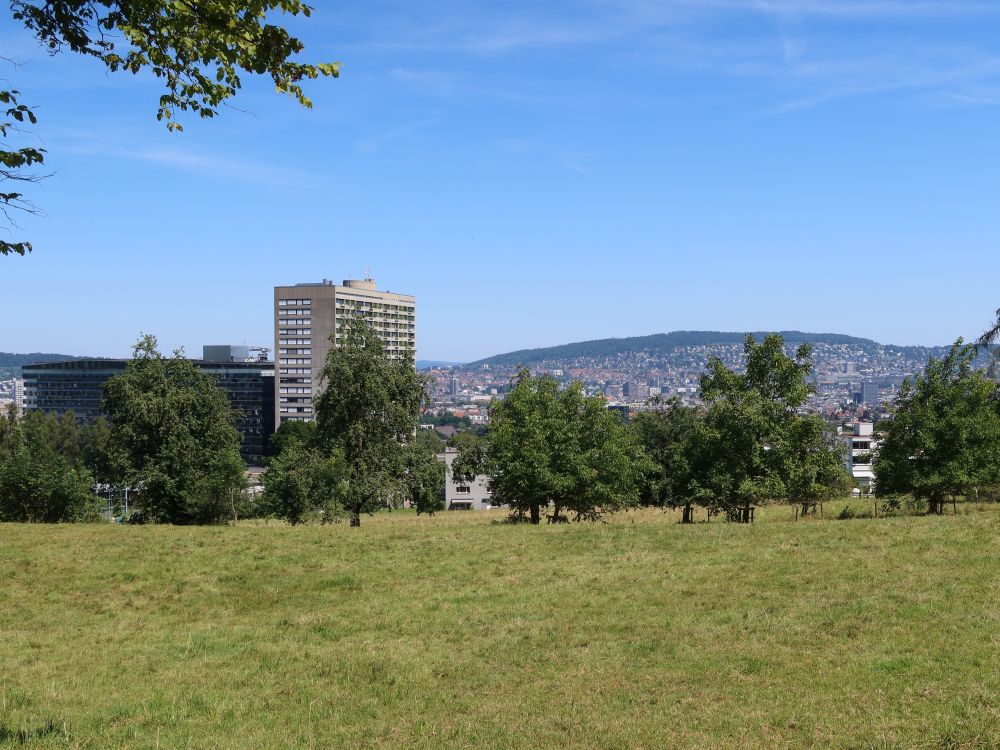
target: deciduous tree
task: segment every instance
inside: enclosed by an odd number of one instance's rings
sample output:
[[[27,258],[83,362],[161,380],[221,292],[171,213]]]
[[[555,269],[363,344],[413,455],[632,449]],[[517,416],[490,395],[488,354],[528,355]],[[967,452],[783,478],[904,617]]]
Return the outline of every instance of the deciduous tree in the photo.
[[[446,468],[445,464],[437,459],[436,454],[415,441],[406,447],[403,463],[404,469],[404,496],[419,515],[425,513],[432,516],[436,511],[444,509],[445,497],[444,498]]]
[[[10,415],[0,417],[0,521],[33,522],[64,522],[96,519],[95,498],[91,491],[92,479],[87,471],[61,454],[41,438],[55,420],[42,414],[28,418],[27,429]],[[35,433],[29,441],[29,430]]]
[[[344,501],[346,497],[345,462],[339,449],[325,455],[318,447],[296,439],[284,441],[281,452],[270,459],[262,480],[265,489],[263,501],[267,513],[283,518],[292,524],[314,521],[330,523],[338,520],[344,512]]]
[[[179,351],[167,359],[159,353],[155,337],[145,334],[135,345],[133,358],[126,366],[125,372],[109,379],[101,407],[110,422],[111,461],[117,484],[127,484],[139,490],[143,510],[148,520],[180,524],[197,523],[218,523],[231,516],[237,494],[245,487],[245,468],[239,453],[239,435],[234,426],[234,417],[228,398],[212,376],[202,372]]]
[[[539,524],[542,508],[552,505],[551,520],[562,520],[566,512],[573,512],[577,520],[594,519],[637,504],[645,458],[641,448],[618,416],[608,411],[602,398],[585,397],[578,381],[561,392],[558,382],[549,376],[535,377],[523,369],[514,380],[505,399],[491,407],[490,418],[491,429],[485,446],[465,450],[452,467],[456,477],[469,478],[478,473],[488,474],[494,501],[510,506],[515,516]]]
[[[236,95],[246,74],[268,75],[278,91],[289,95],[305,108],[313,106],[302,87],[303,80],[339,74],[339,63],[308,64],[294,59],[305,47],[282,26],[271,23],[274,15],[309,16],[313,8],[300,0],[146,0],[139,2],[108,0],[12,0],[11,7],[14,19],[22,23],[51,54],[66,50],[99,60],[110,72],[151,73],[164,84],[156,115],[171,130],[182,130],[177,114],[187,111],[205,118],[217,116],[218,108]],[[45,161],[45,151],[16,139],[25,124],[35,125],[35,112],[19,100],[20,92],[12,88],[0,91],[0,101],[6,116],[0,123],[0,183],[11,183],[0,188],[0,209],[11,223],[11,210],[37,211],[19,187],[43,178],[37,167]],[[0,240],[0,254],[24,254],[32,249],[29,241]]]
[[[360,525],[361,514],[400,504],[405,492],[405,445],[413,439],[426,391],[426,379],[415,371],[412,358],[391,360],[376,332],[362,319],[348,321],[338,329],[341,337],[338,346],[331,348],[320,378],[323,389],[317,403],[318,442],[325,452],[340,451],[345,459],[345,504],[353,526]]]
[[[901,389],[893,416],[888,422],[881,447],[877,450],[874,463],[876,493],[880,498],[906,492],[927,501],[931,513],[942,513],[947,496],[967,494],[973,487],[995,484],[1000,478],[1000,415],[997,398],[997,385],[981,371],[973,369],[974,347],[965,345],[960,338],[942,360],[931,359],[924,371],[905,381]]]
[[[700,468],[698,460],[702,457],[701,442],[705,437],[704,415],[698,408],[684,405],[677,399],[671,399],[661,409],[636,414],[630,425],[652,463],[643,483],[642,502],[650,505],[682,509],[682,523],[693,523],[693,507],[699,495],[697,483]]]
[[[751,506],[767,501],[786,499],[802,501],[822,495],[821,488],[843,486],[844,478],[831,469],[839,454],[824,439],[815,419],[797,414],[813,389],[806,379],[812,369],[811,348],[807,345],[800,346],[793,357],[786,355],[783,338],[772,333],[759,342],[749,335],[745,341],[746,371],[732,371],[714,357],[700,381],[702,397],[708,405],[705,421],[705,437],[700,446],[698,489],[700,502],[715,510],[725,512],[729,518],[746,522],[751,519]]]

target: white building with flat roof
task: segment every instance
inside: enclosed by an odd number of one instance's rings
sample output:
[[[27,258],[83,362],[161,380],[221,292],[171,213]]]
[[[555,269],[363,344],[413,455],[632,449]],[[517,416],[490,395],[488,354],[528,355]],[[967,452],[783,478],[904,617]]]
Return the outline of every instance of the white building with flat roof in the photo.
[[[492,494],[489,488],[489,477],[485,475],[477,475],[474,480],[470,482],[463,481],[455,482],[452,471],[452,465],[460,452],[457,448],[447,447],[443,453],[437,454],[437,459],[446,464],[445,497],[445,510],[480,510],[492,508]]]
[[[847,470],[852,476],[862,495],[871,495],[874,491],[873,453],[878,448],[878,441],[874,431],[874,424],[869,422],[857,422],[843,427],[841,433],[846,443],[845,466]]]

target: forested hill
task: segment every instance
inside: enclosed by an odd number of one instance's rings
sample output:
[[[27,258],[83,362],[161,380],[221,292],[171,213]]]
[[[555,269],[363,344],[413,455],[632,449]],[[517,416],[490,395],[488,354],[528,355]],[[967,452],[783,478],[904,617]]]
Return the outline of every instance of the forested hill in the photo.
[[[36,363],[66,361],[86,358],[71,355],[48,353],[29,353],[23,354],[0,352],[0,380],[21,376],[21,366]]]
[[[688,331],[675,332],[636,337],[602,339],[534,349],[527,349],[493,356],[471,363],[467,367],[478,367],[484,364],[500,367],[539,364],[545,362],[563,362],[584,359],[600,359],[638,353],[645,353],[651,356],[666,356],[678,348],[742,343],[748,332]],[[866,350],[882,350],[893,354],[898,353],[924,359],[928,356],[941,354],[941,347],[902,346],[882,345],[872,340],[840,334],[824,333],[809,333],[798,331],[779,331],[787,345],[796,345],[807,342],[814,344],[847,345]],[[758,339],[770,332],[750,332]]]

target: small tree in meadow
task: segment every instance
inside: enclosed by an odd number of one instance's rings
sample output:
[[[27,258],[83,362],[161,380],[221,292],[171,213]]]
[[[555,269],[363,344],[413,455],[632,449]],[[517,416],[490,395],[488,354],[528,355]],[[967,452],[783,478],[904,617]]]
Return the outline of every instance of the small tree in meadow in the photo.
[[[947,497],[967,494],[976,487],[995,484],[1000,478],[1000,414],[998,410],[997,385],[981,371],[972,368],[976,350],[959,339],[942,360],[931,359],[924,371],[905,381],[874,462],[876,495],[883,497],[906,493],[927,501],[929,513],[942,514]]]

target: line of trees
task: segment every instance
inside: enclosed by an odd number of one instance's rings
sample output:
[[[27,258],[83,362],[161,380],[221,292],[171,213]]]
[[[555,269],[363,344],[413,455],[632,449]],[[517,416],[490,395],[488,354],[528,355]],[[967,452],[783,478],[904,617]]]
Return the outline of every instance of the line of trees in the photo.
[[[442,509],[446,467],[436,459],[442,440],[417,427],[428,384],[407,359],[391,360],[377,334],[361,320],[342,327],[342,345],[331,349],[321,375],[315,422],[284,423],[273,439],[276,452],[263,476],[263,493],[256,500],[248,493],[233,411],[223,390],[179,352],[163,357],[153,336],[141,336],[125,372],[109,380],[101,406],[108,419],[80,429],[71,413],[58,417],[31,411],[19,422],[12,413],[0,418],[0,521],[82,521],[96,516],[95,484],[113,491],[128,487],[143,521],[180,524],[213,523],[254,515],[283,518],[292,523],[347,521],[357,527],[365,514],[409,505],[422,514]],[[748,336],[744,344],[746,370],[737,373],[713,358],[700,380],[703,404],[694,408],[673,400],[626,423],[598,397],[587,397],[578,382],[563,389],[553,378],[520,371],[504,400],[493,404],[488,435],[460,434],[448,442],[460,450],[451,470],[458,481],[488,475],[495,503],[509,506],[513,520],[535,523],[592,520],[639,505],[680,509],[682,522],[691,523],[698,506],[733,521],[750,522],[756,505],[773,502],[799,503],[805,513],[825,499],[842,496],[851,490],[840,441],[820,417],[804,413],[812,364],[808,344],[789,357],[780,336],[772,334],[760,341]],[[905,384],[874,460],[877,494],[890,501],[904,493],[926,501],[931,512],[942,513],[946,499],[1000,484],[1000,400],[995,382],[973,367],[975,348],[957,342],[948,355]]]
[[[552,377],[533,377],[525,370],[518,375],[507,398],[492,408],[489,438],[471,450],[463,450],[453,466],[457,477],[467,479],[480,472],[490,476],[494,499],[511,506],[514,517],[539,523],[542,509],[551,508],[550,521],[563,521],[570,512],[576,520],[597,520],[604,515],[641,504],[682,509],[682,521],[691,523],[695,505],[733,520],[749,522],[755,505],[775,501],[793,501],[808,507],[826,498],[845,494],[851,487],[836,440],[820,418],[799,413],[813,387],[806,380],[812,368],[809,345],[802,345],[793,359],[787,355],[781,336],[771,334],[758,343],[751,335],[745,339],[746,371],[738,374],[713,357],[701,381],[704,407],[687,407],[674,400],[659,410],[638,414],[627,428],[599,397],[585,397],[578,383],[562,391]]]

